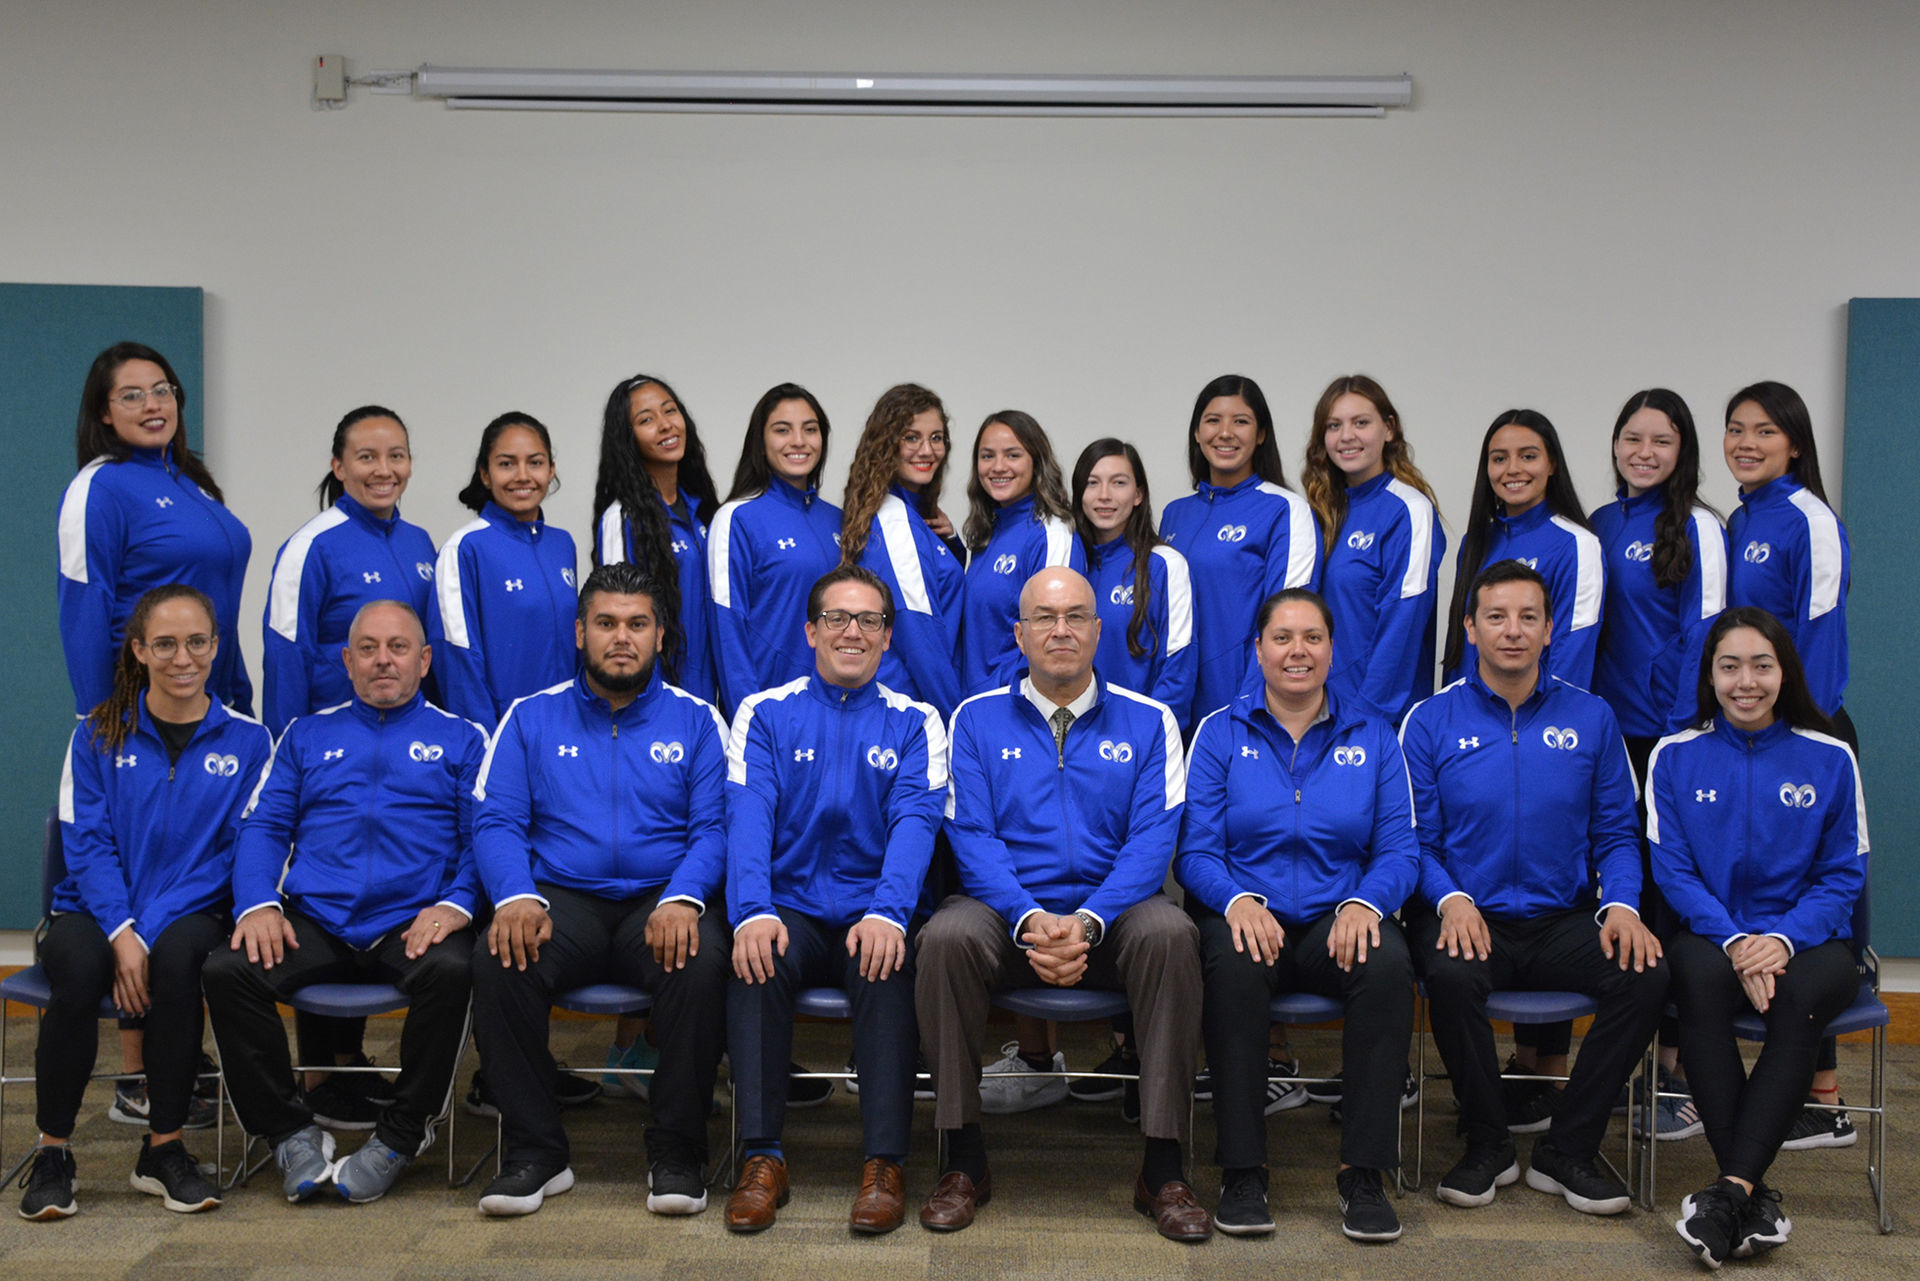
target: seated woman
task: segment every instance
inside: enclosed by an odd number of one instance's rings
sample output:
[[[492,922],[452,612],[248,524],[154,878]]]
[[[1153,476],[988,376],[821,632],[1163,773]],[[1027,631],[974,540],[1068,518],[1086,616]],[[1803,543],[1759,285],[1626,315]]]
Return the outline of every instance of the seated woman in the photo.
[[[1405,765],[1391,724],[1342,707],[1325,686],[1335,643],[1329,610],[1318,594],[1296,587],[1269,596],[1257,613],[1257,659],[1265,684],[1202,720],[1190,749],[1184,827],[1175,868],[1199,927],[1205,987],[1203,1029],[1213,1091],[1223,1185],[1215,1225],[1230,1235],[1271,1233],[1264,1117],[1269,1002],[1276,993],[1306,990],[1344,1003],[1344,1123],[1337,1181],[1345,1236],[1360,1241],[1396,1240],[1401,1226],[1383,1191],[1382,1171],[1398,1167],[1398,1126],[1403,1075],[1413,1016],[1413,972],[1406,943],[1393,916],[1416,883],[1419,855]]]
[[[108,995],[123,1013],[146,1017],[145,1056],[151,1123],[130,1182],[136,1190],[162,1197],[166,1209],[184,1213],[216,1207],[221,1198],[181,1141],[202,1043],[201,969],[208,954],[226,935],[234,828],[272,748],[265,727],[220,705],[206,690],[220,641],[210,599],[193,587],[175,584],[148,590],[132,610],[110,693],[73,732],[63,775],[59,806],[67,874],[53,893],[52,918],[38,949],[52,989],[35,1053],[39,1146],[27,1174],[20,1215],[33,1221],[74,1215],[76,1170],[69,1142],[97,1054],[99,1006]]]
[[[1850,923],[1866,877],[1867,831],[1857,763],[1811,697],[1798,653],[1781,623],[1763,609],[1739,606],[1722,614],[1707,635],[1698,681],[1699,726],[1660,741],[1649,768],[1648,836],[1656,881],[1683,928],[1668,948],[1689,1082],[1720,1172],[1718,1180],[1683,1201],[1676,1229],[1709,1267],[1782,1244],[1792,1226],[1763,1178],[1805,1103],[1823,1029],[1859,992]],[[1767,1037],[1749,1074],[1733,1032],[1733,1019],[1751,1008],[1764,1016]]]

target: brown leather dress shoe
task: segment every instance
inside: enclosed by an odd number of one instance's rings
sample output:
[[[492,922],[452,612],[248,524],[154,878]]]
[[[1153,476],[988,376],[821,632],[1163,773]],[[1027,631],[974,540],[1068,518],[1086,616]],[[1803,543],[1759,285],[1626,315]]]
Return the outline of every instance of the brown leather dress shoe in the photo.
[[[1178,1180],[1170,1181],[1163,1185],[1157,1196],[1150,1195],[1142,1178],[1137,1180],[1134,1195],[1134,1207],[1140,1212],[1154,1219],[1159,1234],[1172,1241],[1195,1242],[1207,1240],[1213,1232],[1211,1216],[1198,1202],[1188,1185]]]
[[[755,1155],[747,1159],[738,1182],[726,1205],[724,1219],[727,1229],[736,1232],[757,1232],[770,1227],[775,1221],[777,1208],[786,1204],[789,1198],[789,1185],[787,1169],[782,1159],[767,1155]]]
[[[937,1231],[957,1231],[970,1225],[978,1207],[986,1205],[992,1195],[990,1170],[977,1187],[967,1175],[959,1171],[950,1171],[942,1177],[920,1211],[920,1220],[925,1227]]]
[[[902,1167],[898,1164],[881,1158],[871,1158],[864,1163],[860,1187],[851,1210],[850,1225],[853,1232],[864,1234],[884,1234],[897,1229],[904,1221],[904,1195]]]

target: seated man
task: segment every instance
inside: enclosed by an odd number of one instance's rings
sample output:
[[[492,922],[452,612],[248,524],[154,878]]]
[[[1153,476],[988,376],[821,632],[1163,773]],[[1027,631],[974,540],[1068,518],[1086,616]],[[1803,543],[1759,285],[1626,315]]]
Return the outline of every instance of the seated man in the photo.
[[[936,1124],[947,1137],[947,1162],[920,1218],[930,1230],[962,1230],[992,1193],[980,1120],[980,1053],[993,991],[1044,984],[1124,990],[1133,1013],[1139,1050],[1142,1129],[1147,1146],[1133,1201],[1170,1240],[1199,1241],[1211,1236],[1211,1220],[1182,1178],[1200,1030],[1202,997],[1197,929],[1160,890],[1176,845],[1185,788],[1180,733],[1171,711],[1150,698],[1100,682],[1092,670],[1100,626],[1090,584],[1070,568],[1050,568],[1033,575],[1022,590],[1016,636],[1030,669],[1014,684],[964,701],[953,716],[948,826],[963,894],[947,897],[919,935],[916,1007],[935,1070]]]
[[[244,1129],[271,1143],[289,1202],[305,1201],[331,1178],[343,1199],[362,1203],[383,1196],[412,1158],[431,1142],[433,1121],[442,1114],[464,1041],[477,881],[471,855],[471,794],[487,742],[481,728],[428,704],[418,691],[432,658],[417,614],[400,601],[364,605],[352,623],[343,659],[355,694],[351,702],[294,719],[284,732],[239,829],[232,878],[237,921],[228,949],[216,950],[203,972],[206,1000],[234,1108]],[[314,982],[390,982],[409,997],[394,1102],[382,1110],[369,1141],[334,1167],[332,1140],[294,1089],[287,1039],[275,1002]]]
[[[1603,700],[1541,672],[1541,656],[1551,634],[1551,607],[1544,579],[1522,561],[1505,560],[1486,568],[1468,595],[1466,629],[1478,655],[1475,669],[1411,710],[1401,731],[1423,856],[1418,901],[1410,911],[1409,944],[1427,982],[1433,1032],[1459,1101],[1467,1151],[1436,1189],[1441,1200],[1460,1206],[1484,1206],[1520,1175],[1500,1087],[1500,1068],[1485,1005],[1494,988],[1574,991],[1600,1004],[1547,1133],[1534,1146],[1526,1182],[1589,1214],[1617,1214],[1630,1204],[1625,1186],[1596,1162],[1611,1108],[1657,1026],[1668,985],[1660,944],[1638,915],[1641,878],[1633,776],[1615,718]]]
[[[725,727],[711,705],[665,682],[655,660],[661,634],[655,584],[630,562],[596,569],[581,589],[575,627],[583,668],[574,680],[513,702],[495,734],[476,786],[475,852],[479,873],[496,910],[485,950],[473,953],[475,1027],[483,1065],[501,1113],[505,1142],[503,1171],[485,1189],[479,1207],[490,1215],[526,1215],[573,1185],[568,1144],[553,1091],[555,1068],[547,1042],[554,994],[606,980],[643,988],[654,996],[653,1024],[661,1058],[649,1092],[656,1123],[647,1130],[650,1211],[688,1215],[705,1209],[706,1126],[724,1032],[729,940],[716,901],[725,867],[724,827]]]
[[[945,729],[936,710],[876,683],[875,674],[891,639],[893,600],[887,584],[863,567],[841,566],[816,581],[807,603],[806,638],[815,651],[815,673],[745,699],[736,715],[729,746],[727,898],[734,929],[733,981],[728,994],[728,1038],[745,1164],[726,1209],[726,1227],[740,1233],[768,1228],[787,1196],[788,1178],[782,1147],[796,989],[808,985],[844,987],[850,999],[866,1160],[849,1222],[856,1233],[892,1232],[904,1218],[902,1167],[908,1147],[918,1041],[910,948],[947,784]]]

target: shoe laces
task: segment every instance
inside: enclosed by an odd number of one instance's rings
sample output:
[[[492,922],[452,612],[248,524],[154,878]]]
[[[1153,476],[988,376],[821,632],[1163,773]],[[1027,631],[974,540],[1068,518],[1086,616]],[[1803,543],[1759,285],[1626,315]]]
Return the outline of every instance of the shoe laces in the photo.
[[[1355,1166],[1341,1172],[1338,1177],[1341,1194],[1349,1204],[1385,1204],[1385,1196],[1383,1183],[1377,1170]]]
[[[182,1142],[175,1140],[149,1149],[149,1155],[158,1169],[159,1176],[164,1183],[171,1184],[180,1179],[199,1174],[198,1163],[186,1150]]]
[[[42,1144],[38,1146],[32,1161],[22,1173],[17,1185],[22,1188],[30,1188],[53,1182],[64,1180],[68,1174],[68,1165],[71,1160],[71,1149],[63,1145]]]

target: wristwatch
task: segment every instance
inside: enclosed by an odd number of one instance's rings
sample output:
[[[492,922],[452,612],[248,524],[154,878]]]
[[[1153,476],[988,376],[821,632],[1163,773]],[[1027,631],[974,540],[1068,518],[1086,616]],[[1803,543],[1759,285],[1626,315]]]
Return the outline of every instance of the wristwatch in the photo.
[[[1104,931],[1098,918],[1084,910],[1078,910],[1073,914],[1082,924],[1085,936],[1090,948],[1097,947],[1102,939]]]

